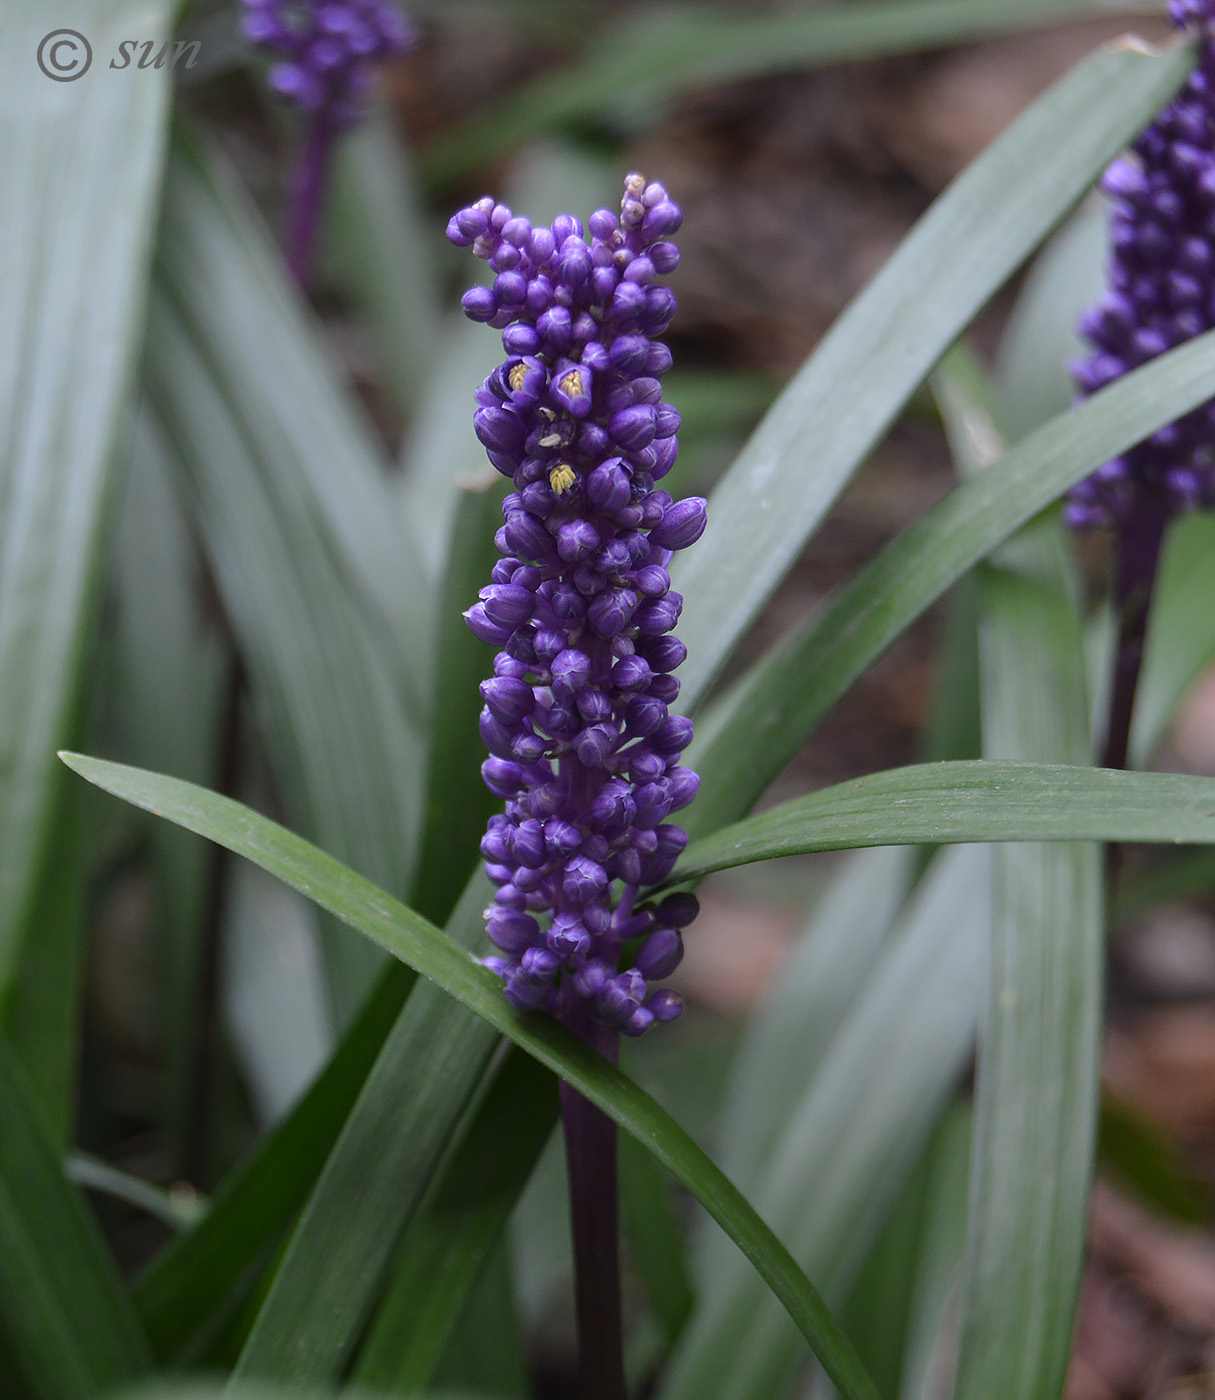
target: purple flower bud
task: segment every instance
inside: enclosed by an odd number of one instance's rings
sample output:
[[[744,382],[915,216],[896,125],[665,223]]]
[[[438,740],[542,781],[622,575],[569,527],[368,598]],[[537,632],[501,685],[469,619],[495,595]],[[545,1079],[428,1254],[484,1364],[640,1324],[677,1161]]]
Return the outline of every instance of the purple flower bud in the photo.
[[[638,953],[634,966],[647,981],[665,978],[677,968],[683,957],[683,943],[679,933],[673,926],[658,929],[647,938]]]
[[[547,935],[548,947],[560,957],[585,957],[591,946],[591,937],[585,926],[575,915],[565,913],[556,915]]]
[[[649,692],[652,696],[661,699],[669,705],[678,697],[680,690],[680,681],[675,676],[668,674],[662,674],[654,677],[649,687]]]
[[[616,457],[597,466],[587,477],[587,496],[592,505],[609,514],[613,514],[629,503],[631,495],[631,479],[620,458]]]
[[[474,287],[464,294],[461,305],[465,314],[471,321],[483,323],[488,322],[494,315],[497,309],[497,304],[493,294],[487,287]]]
[[[588,520],[574,519],[566,522],[559,527],[557,534],[557,550],[561,558],[568,563],[575,563],[585,559],[600,545],[600,534]]]
[[[568,860],[562,879],[562,893],[571,904],[578,905],[589,904],[603,895],[608,885],[607,875],[601,865],[585,856],[577,855]]]
[[[540,934],[539,925],[536,919],[526,914],[513,910],[494,907],[487,920],[487,934],[491,941],[505,952],[516,953],[532,945]]]
[[[481,772],[486,785],[494,795],[504,799],[513,797],[520,787],[522,780],[522,770],[517,763],[499,758],[491,758],[482,765]]]
[[[650,744],[654,751],[665,757],[675,757],[691,743],[693,735],[693,723],[691,719],[681,716],[669,716],[663,723],[660,729],[651,737]]]
[[[540,559],[547,555],[552,547],[552,539],[541,520],[529,513],[521,510],[512,512],[506,519],[505,530],[505,541],[520,559]]]
[[[669,1022],[678,1018],[683,1010],[683,999],[679,993],[670,989],[663,989],[648,997],[645,1004],[645,1009],[649,1010],[656,1021]]]
[[[521,450],[526,436],[526,429],[522,420],[516,414],[505,408],[481,408],[474,414],[474,428],[479,439],[486,448],[497,452],[509,454]]]
[[[614,440],[627,451],[634,451],[645,447],[654,439],[656,424],[656,413],[651,405],[637,405],[614,414],[608,424],[608,430]]]
[[[512,751],[511,742],[513,736],[511,731],[494,717],[487,706],[481,712],[479,720],[479,728],[482,741],[491,754],[504,759],[515,757]]]
[[[607,723],[597,723],[589,726],[580,733],[574,743],[574,750],[580,762],[587,767],[595,768],[602,767],[606,759],[613,751],[619,739],[619,733],[615,726]]]
[[[660,524],[653,528],[650,533],[651,542],[662,548],[675,550],[686,548],[700,538],[706,526],[707,520],[705,498],[689,497],[672,504],[664,513]]]
[[[612,684],[619,689],[625,691],[636,691],[644,689],[651,681],[653,674],[649,665],[643,658],[634,654],[623,657],[614,664],[611,673]]]
[[[513,583],[502,585],[492,585],[479,591],[485,614],[495,626],[512,630],[531,618],[535,602],[534,595],[527,589]]]
[[[578,827],[567,821],[552,819],[545,824],[544,833],[546,846],[550,853],[567,855],[579,849],[582,843],[582,835]]]
[[[670,812],[679,811],[689,805],[696,795],[700,785],[699,775],[694,771],[686,767],[677,766],[671,769],[667,775],[671,797]]]
[[[593,375],[589,367],[562,360],[554,371],[552,391],[555,404],[577,418],[585,417],[590,410],[592,402]]]
[[[573,648],[563,650],[555,656],[551,664],[551,670],[554,689],[566,693],[572,693],[582,688],[589,680],[592,669],[590,658],[583,652]]]
[[[602,690],[587,688],[577,693],[575,701],[578,712],[586,722],[592,723],[609,719],[613,713],[613,706],[609,697]]]
[[[636,810],[633,825],[640,830],[654,829],[669,814],[671,807],[670,797],[665,784],[660,781],[643,785],[637,791],[635,796]]]
[[[670,593],[665,597],[649,600],[638,609],[634,619],[635,624],[641,633],[651,636],[658,636],[674,630],[682,610],[682,596],[675,593]]]
[[[622,831],[631,824],[636,806],[627,783],[617,780],[609,780],[602,788],[591,804],[590,814],[592,819],[606,830]]]
[[[589,605],[588,616],[590,623],[599,636],[610,639],[620,634],[628,624],[637,606],[637,595],[628,589],[610,589],[596,596]]]

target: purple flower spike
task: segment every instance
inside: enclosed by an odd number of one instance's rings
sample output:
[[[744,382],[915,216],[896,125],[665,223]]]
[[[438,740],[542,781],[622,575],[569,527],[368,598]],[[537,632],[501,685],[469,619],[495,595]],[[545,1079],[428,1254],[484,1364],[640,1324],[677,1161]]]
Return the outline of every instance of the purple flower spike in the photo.
[[[331,127],[346,126],[359,119],[368,63],[404,54],[418,39],[391,0],[244,0],[243,33],[254,43],[284,55],[273,71],[272,86],[309,112],[323,111]],[[468,237],[463,224],[450,231],[461,241]]]
[[[676,266],[680,212],[661,186],[630,175],[619,217],[600,209],[584,226],[569,214],[539,228],[487,197],[457,213],[448,225],[449,240],[489,262],[494,280],[464,297],[466,315],[501,331],[507,358],[476,393],[475,430],[496,468],[513,479],[496,542],[503,558],[466,618],[477,636],[502,649],[483,688],[482,734],[493,755],[482,769],[487,785],[506,805],[492,820],[481,848],[497,892],[487,924],[499,954],[486,960],[520,1010],[548,1009],[573,1024],[594,1023],[633,1036],[680,1013],[678,994],[646,985],[673,970],[697,905],[689,894],[637,908],[641,884],[656,885],[669,874],[688,837],[666,819],[692,801],[699,779],[678,761],[692,734],[691,722],[668,711],[680,688],[673,673],[687,653],[672,634],[682,605],[666,571],[672,552],[694,543],[705,527],[705,502],[653,489],[676,459],[679,415],[661,400],[660,378],[672,360],[658,336],[674,312],[674,298],[655,281]],[[623,946],[641,940],[635,966],[621,968]]]
[[[1071,368],[1081,395],[1090,394],[1156,356],[1215,326],[1215,227],[1210,220],[1215,188],[1215,0],[1171,0],[1170,15],[1176,27],[1193,30],[1200,42],[1199,63],[1182,90],[1136,142],[1132,152],[1110,165],[1101,183],[1111,205],[1108,292],[1081,318],[1080,331],[1093,352]],[[1196,507],[1215,508],[1215,439],[1207,403],[1130,450],[1109,470],[1103,468],[1077,485],[1070,494],[1063,518],[1074,528],[1124,528],[1145,513],[1162,519]]]

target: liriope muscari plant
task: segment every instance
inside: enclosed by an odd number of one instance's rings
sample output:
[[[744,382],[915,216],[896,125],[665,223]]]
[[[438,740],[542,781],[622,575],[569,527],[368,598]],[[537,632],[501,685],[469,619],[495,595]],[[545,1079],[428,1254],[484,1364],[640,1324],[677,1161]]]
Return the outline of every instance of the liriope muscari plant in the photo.
[[[670,587],[671,554],[696,542],[706,526],[704,499],[675,499],[658,485],[676,460],[679,414],[662,400],[660,380],[672,359],[661,339],[676,309],[673,294],[657,280],[677,267],[680,212],[661,185],[627,177],[620,214],[597,210],[586,228],[570,214],[540,227],[487,197],[454,215],[447,236],[488,261],[495,276],[462,298],[467,316],[501,330],[506,357],[476,393],[475,430],[495,468],[512,481],[496,542],[501,558],[466,619],[476,636],[501,648],[482,690],[481,734],[490,752],[484,779],[506,807],[490,821],[481,849],[496,890],[486,929],[499,953],[487,959],[514,1007],[554,1014],[610,1058],[620,1032],[634,1036],[681,1013],[678,993],[655,986],[680,962],[683,929],[698,912],[694,896],[675,893],[654,904],[641,896],[671,873],[688,836],[668,818],[692,801],[700,780],[678,760],[692,737],[692,721],[672,713],[685,648],[673,634],[683,601]],[[565,1085],[563,1105],[577,1261],[577,1299],[584,1383],[588,1395],[623,1395],[615,1208],[614,1125]]]
[[[1140,365],[1215,326],[1215,0],[1171,0],[1172,23],[1198,35],[1200,58],[1184,87],[1138,139],[1131,152],[1108,167],[1101,185],[1111,201],[1108,287],[1100,302],[1083,316],[1080,329],[1092,352],[1072,366],[1081,393],[1092,393]],[[1115,594],[1120,630],[1105,754],[1106,766],[1124,767],[1149,609],[1165,526],[1178,512],[1215,507],[1215,399],[1161,429],[1078,484],[1069,495],[1064,517],[1075,528],[1106,527],[1116,534]]]
[[[331,152],[337,134],[360,119],[370,82],[372,62],[404,54],[416,41],[416,35],[391,0],[244,0],[243,31],[248,39],[279,54],[269,73],[270,87],[293,103],[307,118],[306,132],[295,175],[287,235],[287,260],[297,280],[303,285],[308,279]]]

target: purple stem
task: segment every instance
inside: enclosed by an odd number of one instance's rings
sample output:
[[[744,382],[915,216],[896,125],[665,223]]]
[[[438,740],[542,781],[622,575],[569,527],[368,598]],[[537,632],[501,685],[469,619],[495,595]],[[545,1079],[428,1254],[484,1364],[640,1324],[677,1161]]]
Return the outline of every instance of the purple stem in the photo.
[[[309,287],[326,177],[336,128],[329,112],[322,108],[311,119],[294,176],[287,236],[287,258],[290,269],[298,285],[307,293]]]
[[[575,1295],[579,1351],[579,1400],[627,1400],[624,1373],[619,1251],[616,1124],[568,1084],[561,1082],[560,1097],[569,1182],[575,1270]],[[617,1060],[619,1033],[585,1018],[572,1027],[613,1064]]]
[[[1143,657],[1147,624],[1168,512],[1161,503],[1145,502],[1139,511],[1126,522],[1117,539],[1114,596],[1119,628],[1108,728],[1103,760],[1104,767],[1122,769],[1126,767],[1134,703]]]

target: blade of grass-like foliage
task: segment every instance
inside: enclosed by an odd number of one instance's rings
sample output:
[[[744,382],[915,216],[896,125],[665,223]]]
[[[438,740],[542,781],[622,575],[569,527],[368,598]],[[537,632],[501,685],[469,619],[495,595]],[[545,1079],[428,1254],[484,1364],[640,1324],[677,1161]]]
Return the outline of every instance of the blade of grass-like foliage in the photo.
[[[815,908],[752,1018],[734,1060],[719,1132],[723,1168],[746,1189],[757,1181],[791,1113],[860,992],[889,933],[911,882],[911,853],[898,847],[852,855]]]
[[[0,266],[0,771],[0,1001],[7,1001],[20,952],[20,933],[35,890],[53,799],[53,751],[66,737],[79,684],[79,669],[113,460],[137,343],[164,137],[167,72],[148,70],[115,82],[96,71],[75,82],[51,82],[34,59],[50,25],[41,6],[6,5],[0,17],[0,184],[4,251]],[[155,0],[65,0],[54,15],[55,25],[87,31],[100,54],[134,29],[154,41],[167,30],[169,4]]]
[[[352,1373],[353,1383],[399,1395],[429,1388],[491,1247],[498,1239],[559,1116],[554,1080],[539,1063],[518,1051],[512,1051],[451,1158],[445,1165],[403,1237],[393,1265],[393,1277]]]
[[[1001,845],[993,851],[992,978],[980,1040],[971,1172],[971,1208],[960,1294],[962,1314],[955,1394],[960,1400],[991,1396],[1034,1397],[1061,1393],[1066,1374],[1084,1247],[1095,1128],[1103,977],[1102,871],[1098,847],[1072,841],[1064,845]],[[993,758],[1085,763],[1091,755],[1082,628],[1060,522],[1042,520],[1019,534],[981,572],[983,613],[981,632],[984,753]],[[986,408],[979,395],[969,399],[970,428],[956,420],[969,392],[947,365],[939,375],[950,391],[940,395],[960,468],[970,472],[984,465],[965,441]]]
[[[298,824],[394,890],[405,890],[415,859],[420,799],[420,743],[404,689],[402,655],[420,668],[422,637],[392,603],[394,633],[388,630],[388,604],[370,599],[353,570],[360,538],[366,543],[357,567],[378,569],[380,556],[410,554],[396,528],[392,497],[371,449],[326,371],[260,234],[220,176],[179,153],[169,171],[160,266],[150,312],[145,380],[158,418],[177,456],[207,552],[246,667],[277,781]],[[358,1004],[376,965],[373,951],[333,928],[326,939],[332,994],[340,1024]],[[376,585],[407,589],[408,570],[396,559]],[[245,325],[251,306],[259,310],[256,331]],[[269,363],[250,364],[259,347]]]
[[[357,405],[327,366],[314,322],[309,320],[271,239],[219,156],[178,127],[170,155],[156,273],[158,290],[176,303],[234,414],[239,420],[268,481],[325,531],[336,568],[348,586],[370,601],[385,629],[389,657],[405,661],[395,672],[411,714],[421,713],[423,689],[416,671],[427,626],[418,589],[421,579],[409,522],[393,509],[393,495],[384,478],[388,465]]]
[[[1168,531],[1153,598],[1142,673],[1136,696],[1131,738],[1132,763],[1142,766],[1164,739],[1187,689],[1215,656],[1215,623],[1208,602],[1215,593],[1215,522],[1208,513],[1199,513],[1174,522]]]
[[[499,1043],[495,1028],[463,1008],[453,1009],[448,994],[428,981],[416,986],[386,1040],[295,1227],[233,1373],[240,1378],[291,1379],[301,1383],[321,1384],[339,1377],[365,1324],[397,1241],[415,1213],[441,1155],[446,1151]],[[460,945],[468,947],[483,939],[483,909],[491,890],[485,877],[471,883],[448,928]]]
[[[305,1201],[414,980],[414,974],[396,962],[387,967],[328,1065],[295,1108],[220,1188],[204,1220],[158,1255],[136,1283],[135,1303],[157,1360],[167,1362],[182,1356],[231,1299],[250,1285],[249,1274],[263,1263]]]
[[[853,3],[758,15],[691,7],[658,7],[596,35],[586,58],[531,83],[468,118],[435,142],[425,155],[424,171],[433,183],[461,178],[521,140],[572,122],[606,121],[697,88],[837,63],[968,42],[1004,32],[1100,13],[1155,13],[1157,6],[1132,0],[1025,0],[1016,4],[992,0],[863,0]]]
[[[488,818],[500,803],[486,788],[480,772],[484,749],[479,734],[480,685],[491,669],[490,652],[466,625],[462,612],[472,605],[498,557],[493,541],[501,520],[501,494],[490,480],[459,488],[439,603],[433,664],[434,702],[427,756],[424,834],[413,901],[419,912],[438,923],[446,919],[473,870]]]
[[[354,298],[373,328],[398,405],[408,415],[421,408],[421,393],[429,378],[439,323],[439,311],[432,244],[440,230],[428,228],[415,191],[411,163],[384,106],[377,103],[358,126],[344,135],[335,153],[325,246],[338,281]]]
[[[113,697],[104,700],[117,745],[116,758],[206,783],[219,777],[224,684],[232,664],[216,628],[205,620],[198,575],[202,567],[174,488],[172,457],[150,414],[137,415],[129,472],[117,516],[110,565]],[[181,1154],[189,1135],[188,1121],[195,1110],[191,1069],[196,1052],[207,911],[206,884],[216,858],[213,849],[192,834],[151,821],[145,834],[157,898],[156,951],[158,1036],[164,1058],[162,1112],[175,1149]]]
[[[113,1167],[100,1159],[83,1152],[72,1152],[67,1155],[64,1166],[67,1179],[76,1185],[134,1206],[177,1231],[188,1229],[206,1212],[206,1202],[195,1197],[181,1197]]]
[[[84,1204],[64,1176],[61,1154],[5,1038],[0,1037],[0,1290],[0,1306],[5,1332],[16,1350],[26,1381],[41,1400],[78,1400],[148,1368],[146,1346],[108,1249]]]
[[[670,1180],[657,1161],[631,1137],[625,1137],[619,1145],[620,1200],[621,1220],[627,1257],[636,1269],[668,1349],[675,1344],[694,1306],[694,1291],[685,1257],[684,1230],[671,1202]]]
[[[912,1308],[905,1334],[899,1400],[923,1400],[924,1396],[948,1389],[940,1362],[943,1339],[949,1346],[949,1312],[964,1248],[966,1235],[971,1124],[970,1103],[960,1102],[951,1106],[939,1126],[931,1149],[930,1188],[926,1210]]]
[[[1193,59],[1188,49],[1153,55],[1126,44],[1098,51],[1054,85],[965,171],[922,218],[884,267],[840,318],[775,403],[709,501],[709,525],[698,547],[680,558],[672,577],[686,600],[680,634],[690,653],[682,670],[684,702],[693,707],[838,495],[949,344],[1075,202],[1102,167],[1175,90]]]
[[[1084,475],[1208,397],[1215,368],[1215,334],[1209,334],[1140,369],[1030,434],[974,480],[968,481],[899,536],[853,578],[818,613],[775,647],[732,686],[704,719],[687,761],[702,774],[702,786],[686,823],[692,833],[710,830],[750,808],[830,707],[899,634],[969,568]]]
[[[64,755],[71,768],[112,793],[211,838],[267,869],[376,941],[563,1078],[643,1143],[701,1202],[746,1255],[788,1311],[845,1397],[871,1397],[872,1388],[819,1296],[776,1237],[724,1175],[653,1100],[554,1021],[542,1016],[518,1016],[505,1003],[497,978],[420,917],[309,843],[235,802],[178,780],[78,755]]]
[[[75,1111],[86,913],[84,844],[81,839],[81,806],[56,780],[53,822],[40,881],[29,913],[28,928],[3,1029],[16,1058],[20,1062],[60,1148],[67,1146]]]
[[[700,879],[711,872],[784,855],[871,846],[929,843],[1087,840],[1215,844],[1215,780],[1185,775],[1141,773],[1022,761],[958,761],[887,770],[794,799],[691,844],[668,883],[680,884]]]
[[[937,855],[817,1069],[794,1107],[751,1195],[758,1210],[780,1232],[800,1264],[821,1283],[831,1301],[843,1298],[906,1175],[914,1164],[970,1052],[984,982],[988,935],[986,921],[989,857],[984,848],[963,848]],[[756,1400],[784,1394],[806,1357],[795,1331],[749,1272],[713,1238],[706,1242],[699,1268],[700,1296],[660,1391],[661,1400]]]

